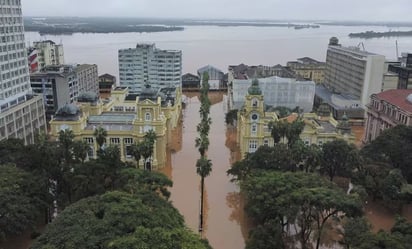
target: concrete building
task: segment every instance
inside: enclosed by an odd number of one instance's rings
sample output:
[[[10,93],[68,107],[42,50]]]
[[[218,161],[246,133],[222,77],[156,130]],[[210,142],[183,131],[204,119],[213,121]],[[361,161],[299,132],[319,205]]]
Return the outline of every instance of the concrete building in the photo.
[[[11,138],[18,138],[23,139],[26,144],[33,143],[35,134],[45,130],[46,126],[42,96],[34,95],[31,93],[27,55],[25,44],[23,21],[20,1],[2,1],[0,15],[0,112],[0,140]]]
[[[399,89],[395,90],[390,90],[376,94],[373,94],[370,99],[370,102],[367,106],[367,120],[365,128],[365,134],[363,142],[367,143],[373,140],[377,137],[386,129],[391,128],[399,124],[410,126],[412,125],[412,89]]]
[[[364,107],[369,101],[370,94],[380,93],[383,80],[385,57],[362,50],[358,47],[344,47],[339,44],[337,38],[333,37],[330,41],[327,52],[326,62],[325,83],[333,91],[352,95],[360,99],[361,102]]]
[[[325,62],[320,62],[316,60],[309,57],[302,57],[304,58],[299,58],[295,61],[287,62],[287,67],[288,67],[298,75],[303,78],[309,80],[313,81],[318,84],[323,83],[324,81],[325,74],[326,64]]]
[[[99,93],[101,97],[107,97],[110,95],[112,88],[113,90],[116,86],[116,77],[112,75],[108,74],[104,74],[98,77],[99,83]]]
[[[119,62],[119,80],[120,86],[128,87],[132,93],[138,93],[143,89],[146,84],[150,84],[153,88],[172,87],[176,87],[181,88],[182,62],[182,52],[178,50],[165,50],[157,49],[154,44],[137,44],[136,48],[120,49],[118,54]]]
[[[347,116],[352,124],[361,125],[364,123],[365,114],[365,110],[362,105],[359,98],[354,97],[353,95],[333,92],[322,84],[317,84],[315,90],[314,109],[318,109],[322,104],[326,104],[329,108],[332,115],[334,119],[338,120],[342,120],[343,116]]]
[[[242,110],[238,112],[237,133],[237,139],[240,151],[240,155],[244,157],[246,153],[254,153],[261,145],[273,146],[274,141],[271,135],[271,131],[269,127],[269,123],[283,120],[286,122],[292,122],[301,117],[305,125],[300,137],[306,145],[314,144],[322,145],[324,143],[338,139],[342,139],[350,143],[355,143],[355,137],[352,133],[348,120],[345,118],[339,122],[333,119],[327,106],[323,106],[318,113],[306,113],[301,116],[297,114],[293,114],[283,119],[279,120],[277,114],[266,107],[266,100],[263,95],[264,91],[259,88],[259,82],[255,79],[249,88],[247,92]]]
[[[197,73],[200,79],[200,83],[202,84],[203,80],[203,75],[204,73],[208,73],[209,77],[209,81],[208,81],[210,89],[215,89],[213,90],[222,89],[226,89],[227,86],[224,85],[224,73],[219,69],[210,65],[207,65],[197,70]]]
[[[57,44],[49,39],[44,41],[38,41],[33,43],[33,47],[28,48],[29,54],[29,65],[31,72],[36,72],[42,70],[45,66],[59,65],[64,64],[64,52],[62,44]]]
[[[182,90],[190,90],[199,89],[200,87],[200,78],[199,76],[188,73],[182,76]]]
[[[402,57],[400,59],[400,63],[394,63],[390,65],[389,66],[388,71],[394,73],[398,75],[398,84],[397,88],[400,89],[412,89],[412,53],[402,53]]]
[[[292,109],[298,107],[305,112],[309,112],[312,111],[315,92],[315,83],[311,81],[297,81],[296,79],[286,78],[282,78],[275,76],[267,78],[262,78],[258,79],[265,99],[265,104],[269,106],[276,107],[282,106]],[[243,106],[248,89],[253,80],[249,79],[235,79],[231,81],[230,89],[229,104],[231,109],[239,109]]]
[[[76,139],[86,141],[90,146],[88,153],[88,158],[96,158],[98,147],[94,134],[94,130],[98,127],[104,128],[107,132],[106,143],[119,146],[121,154],[122,161],[134,161],[130,148],[135,143],[142,141],[146,132],[153,129],[157,136],[152,157],[145,162],[142,158],[139,163],[140,167],[148,169],[156,169],[163,168],[166,163],[166,151],[172,138],[172,130],[176,128],[179,122],[181,111],[181,90],[174,88],[167,88],[156,90],[149,86],[141,91],[140,95],[129,94],[127,87],[118,87],[113,89],[110,99],[102,101],[95,93],[84,93],[79,96],[77,106],[73,104],[69,104],[60,108],[50,123],[50,132],[53,139],[57,139],[60,130],[69,129],[73,131]]]
[[[96,64],[79,64],[73,68],[76,74],[79,89],[77,90],[81,93],[86,92],[93,92],[97,94],[99,94],[99,85],[98,68]]]
[[[55,114],[57,110],[64,106],[64,105],[72,103],[76,101],[79,94],[79,85],[76,73],[73,66],[67,65],[61,65],[59,66],[50,66],[43,68],[42,72],[39,72],[30,74],[30,82],[34,93],[38,94],[43,96],[46,113],[47,120],[51,120],[51,116]]]

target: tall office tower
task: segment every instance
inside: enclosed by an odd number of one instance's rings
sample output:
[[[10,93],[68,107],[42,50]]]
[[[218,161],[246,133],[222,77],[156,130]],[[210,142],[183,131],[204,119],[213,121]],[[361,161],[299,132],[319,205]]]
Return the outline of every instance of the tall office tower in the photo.
[[[119,80],[120,86],[128,87],[131,93],[140,93],[146,84],[150,84],[152,88],[175,87],[181,87],[182,59],[182,52],[178,50],[161,50],[156,48],[154,44],[137,44],[136,48],[122,49],[119,50]]]
[[[350,94],[359,99],[363,107],[369,102],[370,97],[372,94],[381,92],[384,70],[385,57],[382,55],[373,54],[356,47],[344,47],[339,44],[337,37],[332,37],[328,46],[326,61],[325,84],[335,91],[346,94]]]
[[[30,86],[27,56],[25,45],[23,21],[21,9],[21,0],[1,0],[0,3],[0,101],[0,140],[11,138],[18,138],[22,139],[27,143],[32,143],[34,140],[34,134],[41,130],[45,131],[46,126],[43,102],[42,96],[37,96],[30,93]]]
[[[32,47],[30,47],[28,51],[30,70],[32,72],[41,71],[45,66],[58,65],[64,64],[64,53],[62,44],[57,44],[51,40],[42,41],[34,42]]]

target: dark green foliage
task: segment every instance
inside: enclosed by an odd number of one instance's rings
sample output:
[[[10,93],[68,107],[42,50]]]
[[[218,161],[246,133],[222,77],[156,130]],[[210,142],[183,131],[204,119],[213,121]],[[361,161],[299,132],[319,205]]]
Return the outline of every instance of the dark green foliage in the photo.
[[[359,197],[355,195],[348,195],[331,182],[329,182],[315,174],[270,171],[255,175],[242,182],[241,186],[247,197],[247,204],[245,208],[247,212],[257,223],[261,225],[260,232],[269,233],[262,228],[268,227],[268,222],[272,223],[277,220],[278,231],[287,231],[283,234],[284,242],[294,237],[293,233],[284,227],[288,224],[297,224],[300,228],[296,237],[305,248],[311,242],[313,229],[317,231],[317,236],[314,241],[319,245],[322,232],[326,222],[333,217],[337,220],[343,216],[358,216],[362,214],[362,208]],[[262,234],[257,235],[255,230],[255,238]]]
[[[110,192],[103,195],[84,199],[66,208],[38,239],[33,245],[31,249],[53,248],[57,249],[70,248],[139,248],[210,248],[205,242],[185,228],[183,218],[170,203],[151,192],[141,192],[137,194],[130,194],[122,192]]]
[[[0,165],[0,241],[10,235],[19,234],[29,228],[33,227],[41,216],[42,218],[42,212],[47,205],[46,204],[49,197],[42,182],[37,178],[31,174],[12,165]]]
[[[228,125],[233,125],[231,126],[235,125],[236,120],[237,122],[237,118],[238,110],[236,109],[232,110],[230,110],[230,111],[226,113],[225,118],[225,123]]]
[[[360,162],[360,159],[358,151],[354,145],[349,144],[343,140],[336,140],[329,142],[325,143],[322,147],[322,160],[321,164],[320,173],[328,176],[331,182],[335,176],[339,176],[350,177],[352,173],[352,170],[359,166]]]
[[[269,123],[269,127],[271,130],[271,134],[275,144],[279,143],[280,142],[285,142],[290,146],[291,146],[296,142],[300,140],[300,135],[304,128],[304,121],[300,118],[299,118],[290,123],[286,120],[282,120]]]
[[[384,162],[389,164],[393,167],[401,170],[402,174],[409,183],[412,183],[412,169],[411,165],[412,159],[412,127],[402,125],[398,125],[393,128],[383,131],[381,135],[364,147],[361,152],[364,157],[377,162]]]

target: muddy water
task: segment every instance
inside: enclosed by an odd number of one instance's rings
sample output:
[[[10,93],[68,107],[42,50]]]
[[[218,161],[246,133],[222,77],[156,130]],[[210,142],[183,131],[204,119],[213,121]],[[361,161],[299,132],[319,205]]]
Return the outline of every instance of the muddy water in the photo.
[[[226,173],[232,161],[237,159],[233,138],[235,138],[235,130],[227,130],[224,121],[224,115],[226,111],[226,96],[220,93],[211,93],[210,97],[212,104],[210,112],[212,123],[209,135],[210,143],[208,155],[213,165],[211,174],[205,180],[205,209],[203,237],[208,239],[213,249],[244,249],[245,239],[248,233],[245,215],[243,211],[243,205],[244,201],[239,194],[239,189],[237,185],[231,182]],[[200,178],[196,173],[195,165],[199,155],[194,142],[197,135],[196,126],[200,121],[199,111],[200,103],[196,95],[188,95],[187,105],[183,112],[182,132],[173,135],[181,136],[181,147],[172,152],[170,156],[171,164],[163,170],[173,180],[174,185],[171,189],[172,195],[171,199],[174,205],[184,216],[187,224],[194,231],[198,232],[200,203]]]

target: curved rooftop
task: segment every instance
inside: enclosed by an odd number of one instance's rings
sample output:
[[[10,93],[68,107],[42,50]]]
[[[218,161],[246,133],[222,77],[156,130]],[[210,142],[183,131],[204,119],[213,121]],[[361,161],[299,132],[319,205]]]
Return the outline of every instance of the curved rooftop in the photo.
[[[96,93],[92,92],[82,92],[84,93],[80,93],[77,99],[78,102],[95,103],[98,99],[98,95]]]
[[[259,86],[259,82],[258,79],[255,78],[252,82],[252,84],[248,89],[249,96],[250,95],[261,95],[262,93],[262,92]]]

